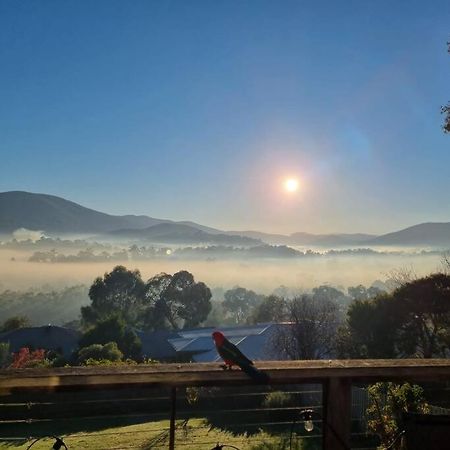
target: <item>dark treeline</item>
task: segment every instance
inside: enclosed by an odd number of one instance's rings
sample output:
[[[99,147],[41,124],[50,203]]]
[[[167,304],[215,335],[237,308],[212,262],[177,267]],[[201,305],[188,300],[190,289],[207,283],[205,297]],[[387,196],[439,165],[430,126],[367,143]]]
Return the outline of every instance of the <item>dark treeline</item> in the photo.
[[[139,247],[135,245],[131,247],[107,251],[96,247],[89,246],[74,253],[66,254],[55,248],[43,251],[36,251],[28,258],[28,262],[57,263],[62,263],[124,261],[128,260],[141,261],[165,258],[176,259],[194,259],[207,260],[242,259],[281,258],[286,259],[316,257],[339,256],[411,256],[412,253],[397,251],[382,252],[367,248],[332,250],[321,252],[310,250],[302,251],[283,245],[261,245],[246,248],[226,246],[186,247],[181,248],[159,247]],[[423,250],[413,254],[422,256],[431,255],[441,255],[442,251]]]

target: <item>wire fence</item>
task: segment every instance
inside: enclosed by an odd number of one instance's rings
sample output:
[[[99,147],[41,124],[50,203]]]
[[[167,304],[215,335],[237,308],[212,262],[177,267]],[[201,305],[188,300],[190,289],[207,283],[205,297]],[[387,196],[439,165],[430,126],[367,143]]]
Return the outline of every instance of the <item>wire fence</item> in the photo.
[[[210,449],[231,446],[240,450],[301,449],[313,450],[322,448],[324,395],[321,383],[271,386],[195,387],[171,389],[164,387],[145,387],[69,392],[36,392],[16,393],[0,396],[0,449],[27,449],[34,439],[42,438],[32,449],[52,448],[53,441],[45,436],[61,436],[69,449],[135,449],[168,448],[170,439],[170,418],[173,411],[175,419],[174,436],[175,448],[190,450]],[[366,386],[354,386],[352,390],[351,449],[376,449],[377,440],[367,432],[365,412],[369,403]],[[428,396],[434,399],[435,407],[443,410],[450,407],[450,384],[427,384]],[[309,432],[302,418],[301,412],[306,410],[315,411]]]

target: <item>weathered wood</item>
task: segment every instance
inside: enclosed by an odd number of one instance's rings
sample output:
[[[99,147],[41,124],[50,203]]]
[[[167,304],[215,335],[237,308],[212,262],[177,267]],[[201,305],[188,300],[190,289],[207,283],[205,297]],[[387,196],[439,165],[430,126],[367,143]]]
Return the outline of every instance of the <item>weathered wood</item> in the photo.
[[[169,442],[169,450],[174,450],[175,448],[175,431],[176,409],[176,393],[177,389],[178,388],[174,387],[171,390],[171,404],[170,421]]]
[[[167,387],[188,386],[227,386],[249,384],[254,384],[253,380],[240,370],[223,371],[218,363],[192,363],[190,364],[161,364],[126,366],[74,367],[48,369],[44,368],[24,369],[8,369],[0,371],[0,393],[18,390],[73,390],[113,387],[117,388],[135,386],[163,386]],[[316,382],[322,382],[331,378],[347,378],[355,382],[369,382],[386,380],[437,381],[446,381],[450,379],[450,359],[402,359],[398,360],[331,360],[297,361],[277,361],[257,362],[256,366],[270,376],[270,384],[290,384]]]
[[[331,378],[324,385],[324,406],[323,429],[324,449],[346,450],[350,448],[351,420],[351,380],[348,378]]]

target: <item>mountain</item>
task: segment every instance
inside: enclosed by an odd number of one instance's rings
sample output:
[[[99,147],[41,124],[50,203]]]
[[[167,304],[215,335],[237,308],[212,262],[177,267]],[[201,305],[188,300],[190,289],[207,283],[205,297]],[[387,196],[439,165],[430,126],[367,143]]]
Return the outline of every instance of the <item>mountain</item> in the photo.
[[[450,247],[450,223],[424,223],[406,228],[399,231],[390,233],[377,237],[366,242],[367,245],[386,246],[432,247]]]
[[[316,246],[333,247],[352,246],[365,245],[365,242],[376,237],[374,235],[358,233],[350,234],[333,234],[319,235],[303,232],[299,232],[288,235],[274,234],[265,233],[254,231],[232,231],[227,233],[229,234],[245,236],[261,240],[269,244],[274,245],[308,246]]]
[[[290,236],[286,235],[278,234],[267,233],[256,231],[248,230],[246,231],[227,231],[226,234],[233,236],[245,236],[254,239],[260,240],[268,244],[273,245],[290,245]]]
[[[264,233],[256,231],[231,231],[227,232],[188,221],[178,222],[145,216],[128,215],[120,216],[103,213],[56,196],[18,191],[0,192],[0,233],[10,233],[19,228],[24,228],[58,234],[91,234],[124,237],[128,239],[141,239],[153,242],[169,243],[225,245],[248,246],[264,243],[275,245],[336,247],[377,246],[431,247],[450,248],[450,223],[424,223],[378,237],[366,234],[333,234],[321,235],[299,232],[288,235]]]
[[[19,228],[26,228],[32,230],[39,230],[50,233],[74,233],[78,234],[89,233],[102,233],[120,229],[140,229],[163,223],[172,223],[172,221],[143,216],[127,215],[121,216],[111,215],[87,208],[75,203],[56,196],[18,191],[0,192],[0,232],[10,233]],[[195,223],[190,224],[195,227]]]
[[[0,193],[0,232],[10,233],[19,228],[62,234],[68,233],[104,235],[144,240],[163,243],[179,243],[194,244],[203,243],[227,245],[258,245],[260,241],[246,237],[238,236],[234,237],[224,234],[219,230],[192,222],[177,222],[144,216],[127,215],[121,216],[111,215],[87,208],[75,203],[56,196],[18,191]]]
[[[374,235],[360,233],[346,234],[334,234],[318,235],[306,233],[294,233],[290,235],[292,245],[293,244],[300,245],[327,246],[325,247],[334,246],[352,246],[364,244],[366,241],[375,237]]]
[[[161,223],[144,229],[123,229],[109,232],[108,235],[118,238],[152,242],[162,244],[203,244],[248,246],[261,244],[261,241],[253,238],[240,236],[232,236],[221,233],[209,233],[203,230],[187,224],[188,223]],[[202,227],[207,229],[209,227]]]

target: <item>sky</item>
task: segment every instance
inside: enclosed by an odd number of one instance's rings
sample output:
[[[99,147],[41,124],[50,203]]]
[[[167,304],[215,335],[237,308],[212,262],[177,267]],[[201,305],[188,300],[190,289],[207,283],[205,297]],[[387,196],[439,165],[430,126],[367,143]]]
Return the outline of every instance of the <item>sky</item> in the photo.
[[[347,232],[385,233],[424,221],[450,222],[450,136],[443,133],[440,106],[449,101],[450,59],[446,44],[450,39],[450,5],[449,1],[335,1],[195,0],[139,1],[1,0],[0,5],[0,191],[21,190],[56,195],[110,214],[145,214],[153,217],[192,221],[228,230],[254,230],[283,233],[302,231],[314,233]],[[283,181],[290,176],[299,180],[299,190],[288,194],[283,188]]]

